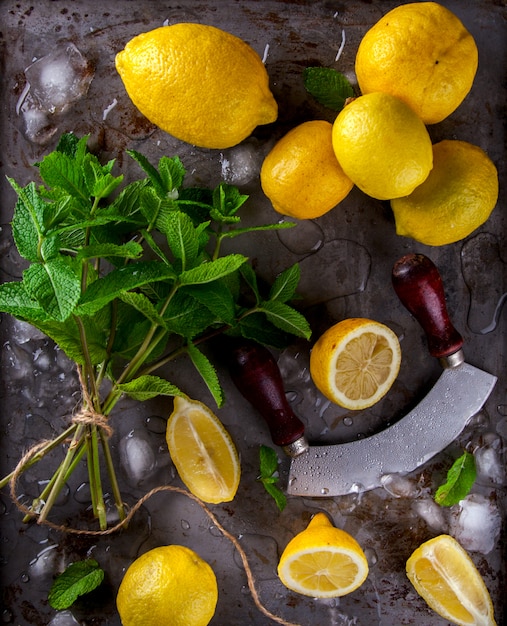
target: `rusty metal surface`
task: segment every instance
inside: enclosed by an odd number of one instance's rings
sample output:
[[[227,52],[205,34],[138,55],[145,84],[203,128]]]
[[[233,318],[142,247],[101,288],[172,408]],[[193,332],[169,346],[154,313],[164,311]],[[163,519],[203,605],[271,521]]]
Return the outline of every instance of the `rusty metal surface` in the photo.
[[[302,264],[301,306],[313,323],[315,336],[338,319],[355,316],[370,317],[389,324],[400,336],[404,359],[398,380],[389,395],[371,410],[352,416],[325,404],[301,376],[307,366],[308,346],[297,342],[279,356],[289,396],[313,443],[346,441],[370,433],[402,415],[422,397],[439,373],[439,366],[426,352],[420,328],[397,300],[389,285],[392,265],[405,252],[423,252],[437,264],[446,286],[450,315],[465,339],[465,350],[470,363],[499,377],[499,382],[481,413],[450,448],[408,477],[408,494],[385,487],[367,493],[320,499],[292,497],[280,514],[257,480],[259,443],[271,444],[266,426],[223,375],[228,402],[218,413],[241,451],[242,480],[234,502],[212,507],[218,518],[240,541],[249,557],[262,602],[274,613],[297,624],[445,626],[446,622],[431,612],[413,590],[404,573],[406,559],[419,543],[453,527],[453,511],[443,511],[440,526],[423,513],[432,489],[463,445],[496,455],[495,476],[484,470],[473,489],[505,520],[505,455],[507,432],[506,335],[504,301],[507,288],[505,241],[506,181],[507,12],[504,3],[492,0],[470,3],[448,0],[441,2],[459,16],[476,39],[479,50],[479,69],[470,95],[450,118],[428,129],[434,142],[447,138],[462,139],[483,147],[497,166],[500,177],[499,203],[487,223],[462,242],[434,249],[397,236],[389,207],[354,190],[340,206],[318,220],[306,222],[283,234],[253,235],[241,245],[267,281],[297,260]],[[248,41],[264,59],[280,114],[276,124],[257,129],[246,145],[260,160],[275,140],[298,123],[315,118],[333,120],[335,114],[319,106],[304,90],[301,71],[312,64],[334,67],[353,79],[354,56],[361,37],[381,15],[401,2],[333,1],[122,1],[105,3],[94,0],[29,2],[6,0],[0,2],[1,19],[0,206],[0,281],[18,279],[23,269],[13,250],[10,229],[15,196],[5,176],[24,184],[35,178],[34,163],[52,149],[61,131],[88,135],[105,160],[113,157],[128,180],[139,177],[135,165],[123,156],[127,147],[142,151],[154,161],[163,155],[179,155],[190,174],[188,181],[213,186],[222,178],[224,162],[234,160],[236,152],[199,149],[183,144],[149,124],[133,107],[114,68],[114,56],[134,34],[177,21],[196,21],[220,27]],[[77,624],[120,626],[113,599],[126,566],[138,555],[157,544],[182,543],[198,551],[214,567],[219,583],[219,601],[212,625],[272,624],[254,605],[237,552],[194,503],[180,495],[159,494],[147,502],[127,529],[109,538],[78,538],[36,525],[24,526],[5,489],[0,500],[0,575],[3,585],[3,622],[21,626],[49,624],[57,614],[47,603],[47,593],[55,573],[72,560],[93,555],[106,571],[106,583],[88,599],[78,601],[71,611]],[[1,367],[0,406],[1,410],[0,475],[10,472],[24,449],[61,428],[77,400],[78,382],[67,361],[47,341],[3,316],[0,323]],[[365,549],[370,563],[370,575],[360,590],[336,601],[318,601],[291,593],[278,580],[275,567],[285,545],[319,509],[327,512],[338,526],[353,534]],[[24,86],[24,69],[63,40],[71,40],[96,69],[87,95],[53,120],[58,132],[44,145],[27,139],[17,105]],[[133,432],[155,447],[164,447],[164,421],[172,408],[169,401],[155,401],[139,405],[123,403],[114,425],[113,452],[119,457],[120,441]],[[505,532],[503,528],[492,550],[470,552],[493,597],[498,625],[505,619]],[[255,176],[240,185],[250,197],[242,218],[250,224],[278,221]],[[129,505],[157,483],[180,484],[165,450],[160,453],[157,470],[140,486],[121,476]],[[173,381],[194,397],[211,405],[206,389],[197,381],[189,388],[184,365],[167,372]],[[70,486],[60,509],[73,516],[86,506],[78,481]],[[31,470],[19,485],[22,493],[32,494],[37,488],[38,475]],[[345,42],[339,61],[335,61],[344,34]]]

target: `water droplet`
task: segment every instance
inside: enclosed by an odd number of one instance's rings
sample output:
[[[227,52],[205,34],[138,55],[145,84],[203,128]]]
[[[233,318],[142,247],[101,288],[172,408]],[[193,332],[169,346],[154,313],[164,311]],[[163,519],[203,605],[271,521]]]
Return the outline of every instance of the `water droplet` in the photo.
[[[147,430],[156,434],[165,434],[167,424],[167,420],[159,416],[151,416],[146,418],[145,422]]]
[[[27,583],[31,580],[30,579],[29,575],[25,572],[23,572],[22,574],[21,572],[20,578],[21,582],[26,583]]]
[[[325,487],[321,488],[321,493],[322,495],[326,495],[329,494],[329,488]]]
[[[191,526],[189,522],[187,520],[183,519],[181,521],[181,526],[183,530],[189,530]]]
[[[314,222],[310,220],[297,221],[295,227],[277,231],[278,237],[280,241],[289,251],[299,255],[309,254],[318,250],[322,247],[324,239],[324,234],[321,228]]]
[[[346,426],[352,426],[353,424],[353,419],[350,417],[345,417],[343,420],[343,424]]]
[[[217,537],[221,537],[222,535],[221,531],[214,525],[212,525],[209,527],[209,531],[212,536]]]

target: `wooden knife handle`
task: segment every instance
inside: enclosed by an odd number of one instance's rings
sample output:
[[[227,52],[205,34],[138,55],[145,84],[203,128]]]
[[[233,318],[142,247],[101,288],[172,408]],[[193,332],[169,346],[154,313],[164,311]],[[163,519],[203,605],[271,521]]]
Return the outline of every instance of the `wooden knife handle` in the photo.
[[[294,414],[287,400],[280,371],[274,358],[268,349],[261,345],[253,342],[244,342],[232,347],[229,363],[229,369],[231,377],[239,391],[262,416],[269,427],[273,444],[286,448],[304,437],[304,426],[300,419]]]
[[[394,265],[392,273],[392,280],[395,291],[403,304],[416,319],[422,327],[426,336],[429,350],[431,355],[438,358],[444,358],[459,351],[463,344],[463,338],[451,322],[447,311],[444,290],[442,280],[437,268],[429,258],[421,254],[407,254],[398,260]]]

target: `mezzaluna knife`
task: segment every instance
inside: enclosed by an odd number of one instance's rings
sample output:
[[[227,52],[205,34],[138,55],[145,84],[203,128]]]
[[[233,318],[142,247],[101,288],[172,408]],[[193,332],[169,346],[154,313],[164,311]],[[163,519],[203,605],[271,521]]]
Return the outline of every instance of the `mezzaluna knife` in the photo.
[[[398,260],[393,267],[392,279],[394,288],[402,303],[417,320],[425,332],[430,354],[439,359],[444,369],[434,386],[421,402],[399,421],[376,434],[349,443],[310,446],[304,435],[304,425],[294,413],[287,401],[280,372],[270,351],[256,343],[241,344],[234,349],[230,362],[231,377],[241,393],[264,418],[269,426],[273,442],[281,447],[292,458],[289,472],[287,494],[311,497],[329,497],[370,490],[382,485],[385,478],[395,473],[406,474],[416,469],[452,443],[470,420],[483,406],[498,378],[465,362],[462,348],[464,340],[451,323],[447,311],[442,281],[437,268],[429,258],[420,254],[409,254]]]

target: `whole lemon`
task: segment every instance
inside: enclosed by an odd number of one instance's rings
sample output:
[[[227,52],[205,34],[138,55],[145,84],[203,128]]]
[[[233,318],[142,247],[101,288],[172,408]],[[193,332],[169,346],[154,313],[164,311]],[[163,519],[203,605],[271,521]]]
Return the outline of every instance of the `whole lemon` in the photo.
[[[128,568],[120,585],[117,597],[117,606],[123,626],[206,626],[214,615],[218,598],[218,589],[215,575],[210,566],[191,549],[180,545],[169,545],[155,548],[138,557]]]
[[[411,108],[398,98],[389,94],[377,92],[358,97],[347,104],[338,115],[333,125],[332,142],[335,154],[346,175],[366,194],[381,201],[408,195],[427,178],[432,166],[432,149],[431,140],[424,124]]]
[[[222,149],[234,146],[250,135],[257,125],[275,122],[278,110],[277,104],[269,88],[268,74],[258,54],[243,40],[218,28],[195,23],[180,23],[161,27],[134,37],[116,57],[115,61],[117,70],[133,103],[153,123],[176,138],[200,147]]]
[[[260,179],[263,191],[270,200],[275,210],[279,213],[299,219],[310,219],[320,217],[334,207],[345,198],[353,187],[352,181],[346,176],[335,155],[332,144],[332,125],[326,121],[316,120],[303,123],[294,128],[278,141],[266,157],[261,168]]]
[[[497,202],[499,189],[498,174],[495,165],[481,148],[464,141],[452,140],[445,140],[433,145],[434,159],[434,166],[427,179],[407,197],[391,200],[391,206],[394,212],[397,234],[409,237],[427,245],[438,246],[455,242],[465,238],[488,219]]]
[[[402,5],[390,11],[369,30],[361,41],[356,55],[355,70],[359,86],[363,94],[381,91],[395,95],[410,105],[427,125],[442,121],[459,106],[471,89],[478,66],[478,51],[474,39],[456,15],[438,3],[432,2],[416,2]]]

